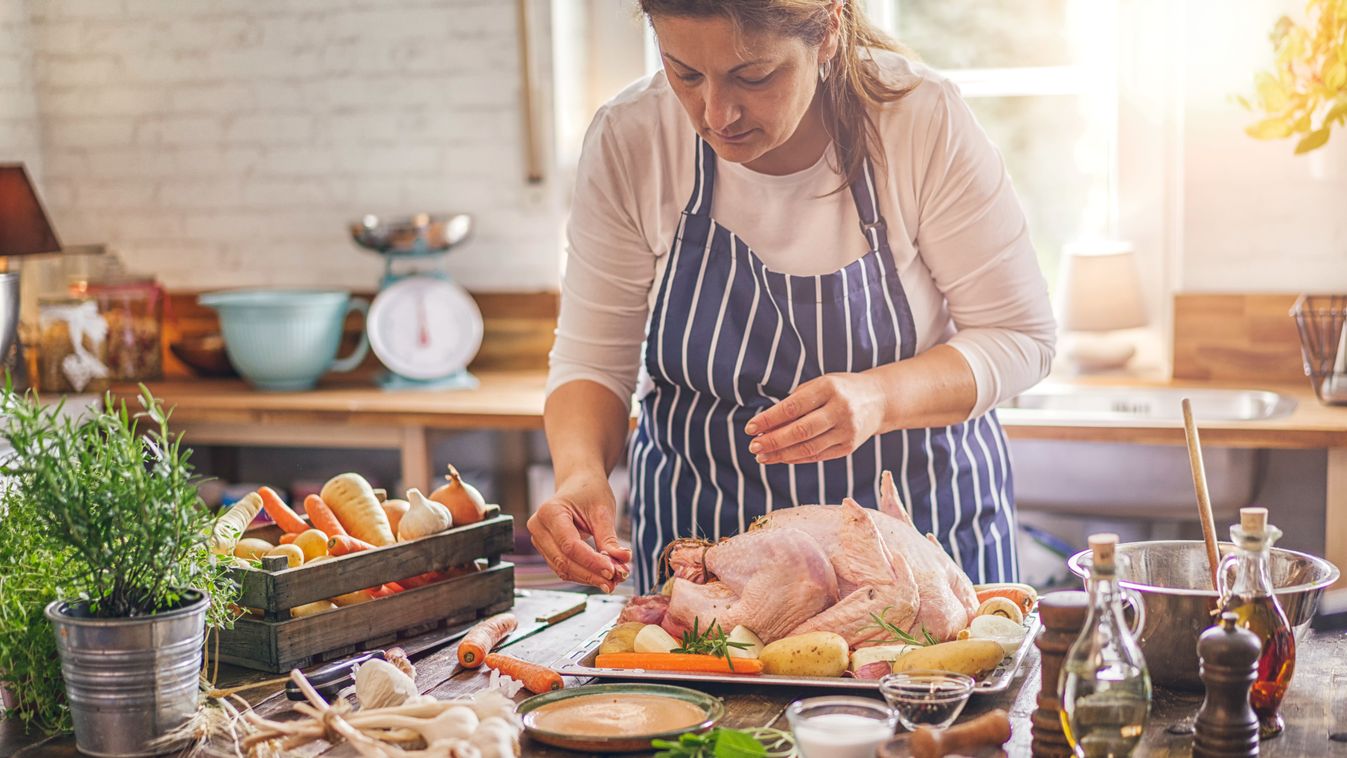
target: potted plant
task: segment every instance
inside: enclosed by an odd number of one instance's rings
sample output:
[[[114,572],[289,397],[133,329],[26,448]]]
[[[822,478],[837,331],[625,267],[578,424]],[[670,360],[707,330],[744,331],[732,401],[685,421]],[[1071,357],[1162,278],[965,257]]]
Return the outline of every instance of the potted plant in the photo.
[[[79,750],[96,756],[149,755],[177,748],[160,740],[196,714],[205,625],[226,625],[238,588],[225,576],[226,560],[212,555],[206,545],[212,519],[197,493],[189,451],[168,428],[168,412],[143,388],[137,413],[111,398],[81,414],[42,404],[34,393],[19,395],[7,387],[2,397],[4,417],[0,430],[14,451],[0,467],[7,482],[0,505],[0,674],[20,700],[19,712],[27,722],[49,730],[73,725]],[[28,637],[16,640],[15,630],[24,619],[31,623]],[[33,646],[30,659],[19,657],[21,643]],[[50,688],[64,681],[64,704]],[[38,642],[42,632],[54,643],[50,648]],[[40,611],[52,624],[33,624]]]
[[[1309,0],[1307,4],[1308,19],[1302,24],[1284,15],[1279,19],[1270,35],[1275,51],[1275,61],[1271,70],[1259,72],[1255,78],[1256,93],[1252,105],[1247,98],[1236,98],[1244,107],[1261,112],[1263,119],[1247,128],[1249,135],[1261,139],[1279,139],[1301,135],[1295,149],[1296,154],[1308,152],[1322,146],[1328,141],[1332,127],[1347,124],[1347,6],[1339,0]]]

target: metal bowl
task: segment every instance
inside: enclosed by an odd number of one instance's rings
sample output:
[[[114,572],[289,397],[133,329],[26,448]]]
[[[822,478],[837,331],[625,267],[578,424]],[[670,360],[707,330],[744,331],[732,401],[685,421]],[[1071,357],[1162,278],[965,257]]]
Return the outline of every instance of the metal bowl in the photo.
[[[355,242],[363,247],[387,255],[427,255],[445,251],[465,240],[471,232],[472,224],[471,217],[466,214],[423,214],[406,217],[383,217],[375,215],[366,215],[361,220],[350,223],[350,232]]]
[[[1210,588],[1211,581],[1205,545],[1203,541],[1148,541],[1117,545],[1119,583],[1140,593],[1145,607],[1145,623],[1138,640],[1154,684],[1195,692],[1204,689],[1198,674],[1197,638],[1212,625],[1218,594]],[[1299,640],[1307,631],[1323,591],[1340,577],[1338,568],[1319,557],[1274,547],[1269,558],[1275,593]],[[1089,576],[1091,553],[1086,549],[1067,560],[1070,570],[1084,580]],[[1223,556],[1236,550],[1231,543],[1218,544]]]
[[[177,358],[192,369],[199,377],[230,377],[238,375],[228,358],[223,338],[219,333],[199,336],[185,336],[170,344],[170,350]]]

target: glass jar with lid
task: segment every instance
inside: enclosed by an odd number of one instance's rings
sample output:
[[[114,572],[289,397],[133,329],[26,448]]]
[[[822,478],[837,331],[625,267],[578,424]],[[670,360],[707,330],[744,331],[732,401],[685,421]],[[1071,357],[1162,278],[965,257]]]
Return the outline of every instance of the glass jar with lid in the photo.
[[[162,376],[162,350],[161,337],[163,321],[164,291],[154,278],[125,275],[88,282],[86,290],[87,296],[97,302],[99,311],[107,325],[107,364],[113,381],[141,381],[157,379]]]
[[[99,312],[97,302],[90,297],[45,298],[39,302],[38,388],[43,392],[103,393],[110,387],[110,372],[106,364],[107,324]]]

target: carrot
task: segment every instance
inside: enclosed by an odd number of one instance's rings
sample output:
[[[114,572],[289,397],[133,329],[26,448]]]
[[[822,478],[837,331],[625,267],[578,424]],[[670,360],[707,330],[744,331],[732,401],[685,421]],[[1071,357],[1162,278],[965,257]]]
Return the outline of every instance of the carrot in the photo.
[[[328,551],[330,555],[337,556],[342,556],[347,554],[371,549],[374,547],[368,543],[345,534],[331,536],[328,542]]]
[[[257,491],[262,500],[263,508],[276,524],[286,533],[300,533],[310,528],[279,496],[272,488],[263,485]]]
[[[639,653],[631,652],[602,654],[596,657],[595,666],[601,668],[641,669],[661,671],[675,671],[713,673],[760,674],[763,670],[763,664],[760,660],[745,658],[734,658],[732,670],[727,659],[716,656],[675,653]]]
[[[318,494],[309,494],[305,500],[305,510],[314,527],[326,533],[331,537],[347,535],[347,532],[325,501]]]
[[[1038,597],[1037,591],[1031,586],[1017,583],[996,583],[998,584],[975,585],[974,589],[979,605],[992,597],[1004,597],[1018,605],[1025,614],[1031,612]]]
[[[446,579],[451,578],[451,575],[441,571],[431,571],[403,579],[397,582],[406,589],[413,589],[428,585]]]
[[[523,683],[524,687],[535,693],[541,693],[564,688],[564,682],[559,674],[548,667],[502,654],[488,653],[483,660],[486,666]]]
[[[376,599],[399,593],[406,589],[396,582],[388,582],[376,588],[370,588],[370,594]]]
[[[299,533],[292,532],[288,532],[281,535],[279,539],[279,544],[292,544],[299,535]]]
[[[508,612],[495,615],[474,626],[462,640],[458,647],[458,658],[463,667],[476,668],[482,665],[483,659],[489,651],[517,627],[517,620],[513,614]]]

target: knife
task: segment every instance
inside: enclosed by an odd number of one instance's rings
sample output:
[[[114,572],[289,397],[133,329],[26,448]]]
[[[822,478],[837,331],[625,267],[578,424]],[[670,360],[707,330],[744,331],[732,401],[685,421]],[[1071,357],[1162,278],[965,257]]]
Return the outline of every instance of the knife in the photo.
[[[305,674],[306,678],[320,696],[332,703],[341,690],[353,684],[355,668],[359,665],[372,659],[387,660],[385,650],[369,650],[324,666]],[[288,681],[285,686],[286,699],[296,701],[305,701],[306,697],[294,681]]]
[[[493,650],[500,650],[532,636],[553,625],[582,613],[587,608],[587,596],[576,603],[551,614],[538,616],[533,620],[518,627],[493,648]]]

